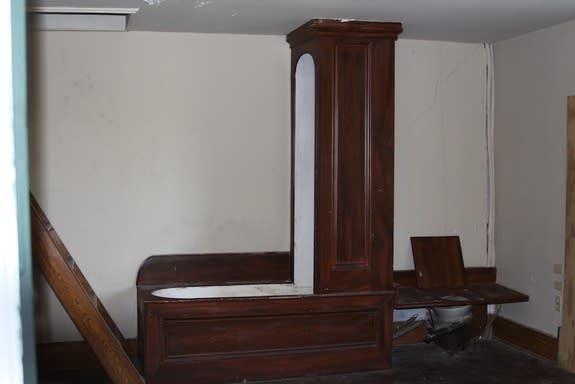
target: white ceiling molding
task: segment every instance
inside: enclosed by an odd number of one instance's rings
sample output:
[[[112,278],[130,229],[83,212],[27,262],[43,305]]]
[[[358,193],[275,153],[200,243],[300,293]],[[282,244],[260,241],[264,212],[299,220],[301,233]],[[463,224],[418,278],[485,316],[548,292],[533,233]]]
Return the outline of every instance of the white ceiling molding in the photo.
[[[66,7],[30,7],[26,10],[30,16],[29,23],[32,30],[55,30],[60,31],[64,30],[85,31],[126,31],[129,17],[137,12],[140,8],[110,8]]]

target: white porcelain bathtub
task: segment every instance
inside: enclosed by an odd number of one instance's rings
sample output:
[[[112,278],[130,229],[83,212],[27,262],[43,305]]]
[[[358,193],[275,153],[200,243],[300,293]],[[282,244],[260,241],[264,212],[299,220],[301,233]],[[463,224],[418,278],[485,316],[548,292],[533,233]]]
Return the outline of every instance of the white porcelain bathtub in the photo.
[[[186,287],[166,288],[153,291],[151,295],[163,298],[182,299],[212,298],[231,297],[275,296],[304,295],[308,295],[313,294],[313,287],[297,286],[293,284],[261,284],[259,285],[239,285],[217,286]]]

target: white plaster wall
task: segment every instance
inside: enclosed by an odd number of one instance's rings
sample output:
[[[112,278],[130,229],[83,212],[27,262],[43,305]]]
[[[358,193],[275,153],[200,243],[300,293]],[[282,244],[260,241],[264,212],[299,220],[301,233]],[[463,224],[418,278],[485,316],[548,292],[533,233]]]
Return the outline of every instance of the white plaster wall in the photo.
[[[31,77],[33,97],[31,104],[31,187],[63,240],[120,327],[128,337],[134,337],[136,330],[135,280],[140,263],[152,254],[289,250],[289,163],[290,143],[289,50],[280,36],[270,37],[157,33],[93,33],[53,32],[32,34]],[[43,294],[39,303],[41,339],[52,340],[75,338],[77,333],[51,295]]]
[[[394,269],[413,269],[410,236],[447,235],[460,235],[465,266],[483,266],[487,264],[486,243],[487,200],[487,165],[485,127],[485,53],[482,45],[442,42],[399,40],[397,45],[396,78],[395,235]]]
[[[553,280],[561,281],[561,276],[553,272],[553,264],[563,264],[564,257],[566,158],[566,114],[567,96],[575,93],[575,22],[570,22],[495,44],[495,155],[496,177],[496,245],[498,276],[500,282],[530,295],[530,302],[504,306],[502,314],[506,317],[555,336],[561,317],[554,307],[555,297],[561,293],[553,290]]]
[[[126,336],[135,337],[136,327],[135,277],[140,263],[151,254],[233,251],[277,251],[289,249],[289,148],[290,144],[289,79],[290,52],[284,37],[148,33],[43,32],[30,34],[31,91],[30,115],[31,165],[31,187],[74,257]],[[410,235],[461,234],[466,265],[484,265],[486,245],[484,91],[485,62],[482,45],[400,40],[397,46],[395,268],[411,268]],[[45,285],[39,287],[38,320],[41,341],[77,339],[77,332]]]

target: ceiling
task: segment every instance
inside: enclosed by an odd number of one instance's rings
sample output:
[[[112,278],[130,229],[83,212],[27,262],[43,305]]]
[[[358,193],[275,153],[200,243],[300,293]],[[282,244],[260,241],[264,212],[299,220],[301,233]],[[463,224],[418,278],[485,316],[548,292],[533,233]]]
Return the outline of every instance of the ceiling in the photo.
[[[575,0],[29,0],[29,6],[57,6],[122,8],[139,7],[139,11],[131,17],[128,29],[135,31],[152,31],[251,34],[285,34],[312,18],[333,18],[401,22],[405,25],[401,38],[477,42],[494,42],[563,22],[575,19]]]

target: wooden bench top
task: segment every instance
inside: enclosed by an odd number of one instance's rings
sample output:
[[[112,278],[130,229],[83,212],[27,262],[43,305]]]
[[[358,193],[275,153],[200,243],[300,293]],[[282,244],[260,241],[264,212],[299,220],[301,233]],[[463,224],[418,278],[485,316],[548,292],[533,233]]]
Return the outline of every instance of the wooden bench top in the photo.
[[[398,291],[396,297],[395,308],[399,309],[469,305],[499,304],[523,302],[530,300],[528,296],[496,283],[496,272],[495,268],[484,267],[480,268],[465,268],[464,266],[459,236],[425,236],[411,238],[415,270],[409,271],[398,271],[394,273]]]
[[[453,289],[422,289],[410,286],[400,286],[398,289],[398,296],[395,305],[395,309],[425,308],[423,307],[439,307],[463,305],[501,304],[510,303],[525,302],[529,300],[529,296],[493,282],[486,283],[481,283],[469,284],[463,288]],[[463,297],[468,300],[454,300],[452,296]]]

